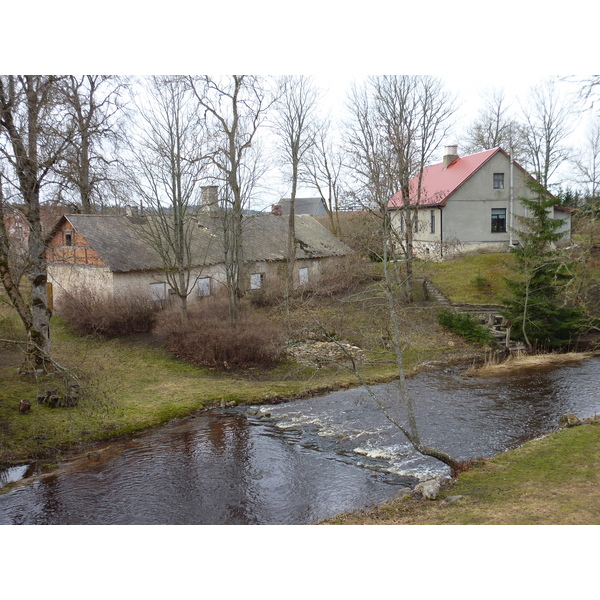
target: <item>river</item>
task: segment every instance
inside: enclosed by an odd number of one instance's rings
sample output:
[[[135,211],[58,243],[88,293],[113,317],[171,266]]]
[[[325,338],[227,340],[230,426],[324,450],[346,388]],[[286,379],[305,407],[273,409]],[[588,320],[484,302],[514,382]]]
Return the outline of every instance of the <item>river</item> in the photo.
[[[362,387],[304,400],[264,407],[238,407],[201,413],[121,442],[104,445],[54,473],[36,477],[0,496],[0,524],[307,524],[348,510],[377,505],[425,477],[448,474],[445,465],[415,453],[401,433],[386,419]],[[577,363],[511,373],[500,377],[466,378],[459,367],[423,373],[408,380],[423,440],[460,459],[490,456],[555,429],[559,416],[570,411],[583,419],[600,412],[600,357]],[[34,467],[20,467],[0,474],[0,485],[31,475]],[[373,391],[392,408],[396,390],[394,383],[376,386]]]

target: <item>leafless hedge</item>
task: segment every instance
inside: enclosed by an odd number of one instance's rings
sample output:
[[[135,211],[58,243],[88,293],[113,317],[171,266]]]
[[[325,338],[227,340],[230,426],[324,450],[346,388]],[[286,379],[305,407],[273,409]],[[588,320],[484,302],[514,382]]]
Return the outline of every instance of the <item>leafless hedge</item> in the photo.
[[[110,338],[119,336],[151,331],[154,326],[156,316],[161,307],[147,296],[139,294],[130,294],[123,296],[112,297],[107,295],[96,295],[85,289],[79,289],[63,296],[57,310],[57,314],[67,319],[77,332],[81,334]]]
[[[213,299],[208,299],[189,306],[185,318],[175,308],[168,308],[159,314],[154,331],[159,338],[172,353],[184,360],[193,364],[218,368],[262,366],[275,365],[281,356],[283,347],[283,334],[279,326],[262,313],[244,303],[238,321],[229,320],[227,301]]]

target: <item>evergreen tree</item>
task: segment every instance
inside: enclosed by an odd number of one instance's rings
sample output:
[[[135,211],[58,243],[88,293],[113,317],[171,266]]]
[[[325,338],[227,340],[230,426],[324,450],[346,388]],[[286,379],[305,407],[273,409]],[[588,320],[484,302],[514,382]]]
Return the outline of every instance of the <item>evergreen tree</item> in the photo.
[[[561,238],[561,233],[557,231],[561,222],[551,216],[556,201],[539,182],[531,181],[530,188],[536,194],[534,199],[520,198],[527,211],[527,216],[516,217],[521,226],[518,232],[520,244],[512,249],[516,262],[515,269],[519,276],[506,282],[513,295],[503,301],[507,308],[503,315],[512,323],[511,337],[524,342],[529,349],[542,350],[557,349],[568,345],[580,330],[582,315],[580,310],[568,306],[561,302],[560,293],[564,286],[571,281],[572,276],[569,264],[565,262],[553,244]]]

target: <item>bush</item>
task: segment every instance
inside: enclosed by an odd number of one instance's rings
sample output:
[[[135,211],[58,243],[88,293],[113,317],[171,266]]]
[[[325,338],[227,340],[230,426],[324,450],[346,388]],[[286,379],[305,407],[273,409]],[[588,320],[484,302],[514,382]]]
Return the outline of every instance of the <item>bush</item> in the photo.
[[[493,342],[493,337],[490,330],[480,324],[473,318],[467,314],[461,313],[456,313],[450,310],[445,310],[438,314],[438,322],[443,326],[462,336],[469,342],[481,345],[491,345]]]
[[[317,295],[323,297],[329,297],[341,294],[354,292],[360,285],[373,279],[376,272],[370,263],[355,253],[338,258],[333,262],[326,263],[323,269],[321,277],[321,283],[316,290]]]
[[[155,319],[160,307],[147,296],[133,294],[126,296],[112,297],[105,295],[97,296],[88,290],[83,289],[67,294],[61,299],[58,313],[68,321],[78,333],[108,338],[151,331],[154,326]]]
[[[186,316],[182,318],[180,312],[174,308],[165,309],[158,317],[154,331],[172,353],[184,360],[193,364],[218,368],[261,366],[271,366],[277,363],[281,355],[283,347],[283,335],[279,327],[258,311],[247,304],[243,305],[239,319],[235,322],[229,319],[227,302],[222,300],[210,300],[206,299],[188,307]]]

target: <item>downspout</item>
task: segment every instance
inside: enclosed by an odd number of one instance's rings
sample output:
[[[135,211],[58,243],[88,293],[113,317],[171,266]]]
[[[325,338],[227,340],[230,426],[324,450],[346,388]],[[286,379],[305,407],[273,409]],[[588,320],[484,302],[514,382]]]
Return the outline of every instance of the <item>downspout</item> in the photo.
[[[510,190],[509,193],[509,246],[512,247],[514,242],[513,237],[513,222],[514,200],[514,161],[513,157],[512,136],[512,131],[511,129],[510,146],[510,167],[509,176],[510,180],[509,185]]]
[[[440,217],[440,258],[444,259],[443,246],[443,214],[442,207],[438,206],[440,213],[439,211]]]

